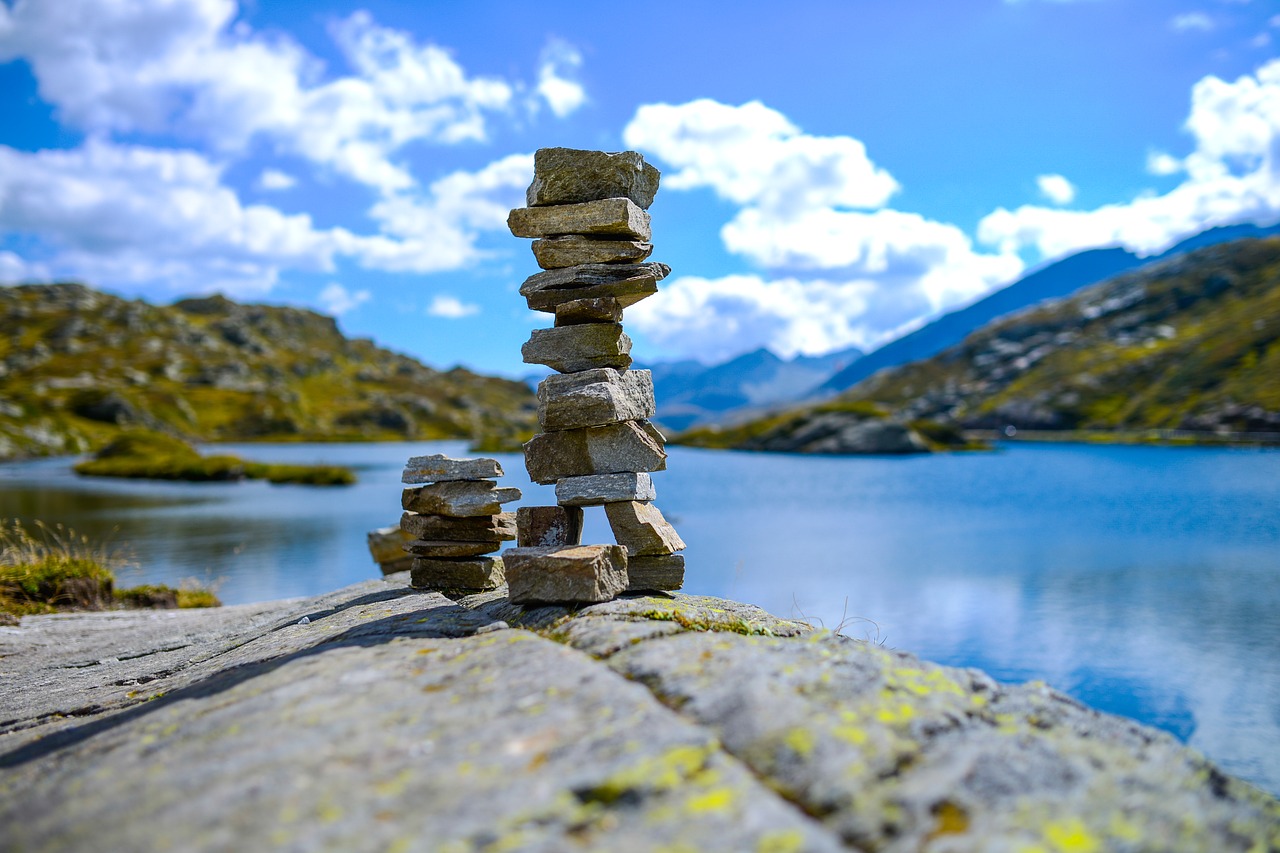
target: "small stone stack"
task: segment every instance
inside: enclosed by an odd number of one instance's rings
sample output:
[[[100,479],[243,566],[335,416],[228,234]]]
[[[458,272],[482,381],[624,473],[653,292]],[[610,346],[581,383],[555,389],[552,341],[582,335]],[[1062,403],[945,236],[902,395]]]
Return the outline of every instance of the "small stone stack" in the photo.
[[[378,565],[383,575],[411,570],[412,556],[406,554],[404,547],[412,538],[398,526],[389,526],[369,531],[367,535],[368,548],[373,559]]]
[[[527,208],[512,210],[507,223],[515,236],[535,238],[532,249],[542,272],[529,277],[520,289],[530,309],[555,315],[554,328],[536,330],[521,350],[525,363],[546,365],[559,373],[543,380],[538,389],[540,433],[524,446],[529,478],[540,484],[555,483],[558,507],[525,508],[519,512],[519,546],[503,553],[512,602],[596,602],[609,600],[625,590],[679,590],[684,579],[683,542],[655,505],[650,472],[666,469],[664,437],[647,419],[656,411],[650,371],[629,369],[631,341],[622,328],[623,309],[657,292],[657,283],[670,273],[669,266],[644,261],[652,253],[649,207],[658,188],[659,173],[636,152],[608,153],[551,147],[535,152],[535,177],[527,192]],[[582,507],[603,505],[618,545],[581,545]]]
[[[501,511],[501,505],[519,499],[521,494],[518,488],[498,488],[495,480],[504,473],[496,459],[454,459],[441,455],[410,457],[402,476],[402,482],[407,485],[402,494],[403,515],[399,526],[411,539],[402,547],[412,556],[411,585],[418,589],[482,590],[495,588],[504,582],[503,560],[493,554],[501,548],[501,542],[516,539],[515,514]]]

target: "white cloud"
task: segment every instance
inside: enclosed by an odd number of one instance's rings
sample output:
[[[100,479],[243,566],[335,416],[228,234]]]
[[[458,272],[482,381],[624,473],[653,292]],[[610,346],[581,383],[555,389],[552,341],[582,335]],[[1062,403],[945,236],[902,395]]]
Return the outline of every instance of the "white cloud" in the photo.
[[[1198,31],[1212,31],[1215,27],[1213,19],[1208,15],[1202,12],[1191,12],[1177,15],[1170,20],[1170,27],[1176,32]]]
[[[274,169],[265,169],[261,174],[258,180],[258,186],[262,189],[271,191],[286,190],[296,186],[297,182],[296,178],[282,171]]]
[[[623,132],[626,145],[654,155],[677,169],[663,177],[664,189],[710,188],[726,200],[782,212],[819,207],[875,208],[883,206],[898,188],[896,180],[869,160],[863,143],[849,136],[821,137],[804,134],[782,114],[756,101],[737,107],[702,98],[682,105],[654,104],[641,106]]]
[[[1182,161],[1165,152],[1152,151],[1148,153],[1146,168],[1149,173],[1158,176],[1166,176],[1176,174],[1183,170],[1184,166]]]
[[[330,30],[354,74],[323,80],[323,65],[286,37],[259,35],[243,24],[231,25],[238,9],[234,0],[134,0],[128,4],[95,0],[17,0],[0,25],[0,61],[22,58],[32,64],[41,97],[57,107],[62,118],[90,132],[177,131],[226,151],[238,150],[258,135],[345,176],[387,192],[411,187],[415,181],[393,157],[410,141],[423,140],[445,144],[486,138],[486,115],[507,112],[515,95],[513,85],[497,78],[470,77],[443,48],[416,43],[407,33],[378,26],[365,11],[335,23]]]
[[[352,292],[337,282],[330,282],[320,293],[318,297],[321,305],[327,313],[336,316],[340,316],[347,313],[362,304],[370,300],[372,295],[368,290],[363,289]]]
[[[1045,174],[1037,177],[1037,186],[1042,195],[1051,202],[1057,205],[1065,205],[1070,203],[1074,200],[1076,193],[1076,188],[1070,181],[1060,174]]]
[[[554,41],[544,52],[538,75],[537,93],[543,98],[556,116],[563,117],[580,108],[586,102],[586,92],[582,85],[573,77],[582,64],[582,55],[577,49],[562,41]]]
[[[451,295],[435,295],[425,312],[431,316],[452,319],[458,319],[478,314],[481,310],[479,304],[465,303]]]
[[[1163,195],[1145,194],[1129,202],[1109,204],[1091,211],[1071,211],[1025,206],[1012,211],[1000,207],[979,223],[979,239],[1006,252],[1032,250],[1046,260],[1096,246],[1120,245],[1143,254],[1154,254],[1205,228],[1247,221],[1275,221],[1280,218],[1280,60],[1274,60],[1230,83],[1209,75],[1193,86],[1191,112],[1184,126],[1194,140],[1194,150],[1180,161],[1159,154],[1147,164],[1155,170],[1185,171],[1183,182]]]

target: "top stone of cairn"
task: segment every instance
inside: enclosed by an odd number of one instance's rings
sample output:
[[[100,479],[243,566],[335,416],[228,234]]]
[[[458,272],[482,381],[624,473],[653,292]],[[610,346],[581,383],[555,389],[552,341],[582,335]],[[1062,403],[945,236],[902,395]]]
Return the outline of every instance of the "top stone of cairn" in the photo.
[[[609,198],[627,198],[644,210],[650,206],[658,189],[660,174],[656,168],[644,162],[642,155],[633,151],[614,153],[564,148],[543,148],[535,152],[535,176],[526,193],[528,207],[573,204]]]

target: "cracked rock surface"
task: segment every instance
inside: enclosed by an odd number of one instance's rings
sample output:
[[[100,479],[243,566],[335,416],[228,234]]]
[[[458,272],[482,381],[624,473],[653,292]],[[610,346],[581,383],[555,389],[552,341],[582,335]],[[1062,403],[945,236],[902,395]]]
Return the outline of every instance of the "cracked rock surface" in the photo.
[[[964,851],[1265,851],[1280,848],[1280,805],[1154,729],[1095,712],[1042,685],[1002,686],[978,671],[953,669],[778,618],[745,604],[685,595],[626,598],[577,610],[512,606],[502,590],[459,598],[411,590],[403,573],[315,598],[200,611],[137,612],[27,617],[19,628],[0,629],[0,816],[5,850],[497,850]]]

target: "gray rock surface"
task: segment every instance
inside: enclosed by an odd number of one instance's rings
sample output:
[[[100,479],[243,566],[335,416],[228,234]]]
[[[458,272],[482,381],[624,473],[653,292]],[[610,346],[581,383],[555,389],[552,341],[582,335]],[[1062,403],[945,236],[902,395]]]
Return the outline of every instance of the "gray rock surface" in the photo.
[[[463,559],[457,558],[436,558],[415,556],[410,575],[410,585],[415,589],[440,590],[482,590],[495,589],[504,582],[504,565],[501,557],[476,556]]]
[[[503,554],[510,600],[514,604],[563,603],[597,603],[611,600],[627,588],[627,557],[625,549],[617,545],[596,544],[565,547],[531,547],[507,549]]]
[[[532,481],[541,484],[553,483],[562,478],[596,474],[628,472],[652,472],[666,469],[666,456],[663,435],[647,421],[641,420],[570,430],[560,430],[536,435],[523,446],[526,469]]]
[[[644,556],[628,556],[628,592],[657,591],[674,591],[682,588],[685,572],[685,560],[683,556],[675,554]]]
[[[556,483],[556,497],[559,504],[567,506],[594,506],[621,501],[651,501],[657,496],[650,476],[646,473],[613,473],[582,476],[562,479]]]
[[[640,207],[648,209],[659,187],[660,173],[637,152],[627,151],[615,153],[554,147],[536,150],[534,157],[534,178],[526,193],[526,203],[531,207],[577,203],[617,197],[628,198]]]
[[[746,604],[684,595],[626,598],[574,610],[512,606],[503,590],[455,599],[408,589],[403,575],[357,585],[319,598],[196,611],[138,611],[31,617],[0,633],[0,821],[5,851],[160,850],[667,850],[928,851],[934,853],[1105,851],[1268,851],[1280,846],[1280,803],[1222,772],[1166,734],[1093,711],[1042,685],[1002,686],[976,671],[952,669],[774,617]]]
[[[425,515],[407,512],[402,515],[400,526],[411,538],[459,541],[507,541],[516,539],[516,514],[509,512],[488,515],[465,517],[455,517],[436,515]]]
[[[528,307],[532,310],[554,313],[559,304],[569,301],[594,298],[614,298],[625,308],[657,292],[657,282],[669,275],[670,269],[667,265],[653,262],[636,264],[586,264],[533,274],[521,285],[520,292],[526,299]]]
[[[405,545],[405,551],[414,556],[433,558],[452,558],[481,556],[498,551],[501,547],[501,542],[496,540],[482,541],[435,540],[415,539]]]
[[[648,213],[627,198],[611,198],[578,204],[560,205],[549,207],[519,208],[511,210],[508,219],[508,226],[515,237],[540,238],[564,235],[589,235],[648,241],[651,236],[651,219]]]
[[[628,501],[605,504],[606,515],[617,543],[626,547],[629,556],[655,556],[672,554],[685,548],[685,543],[656,506],[652,502]]]
[[[617,299],[606,297],[590,299],[579,299],[558,304],[555,308],[555,326],[576,325],[586,323],[621,323],[623,318],[623,306]]]
[[[475,480],[502,477],[504,472],[498,460],[488,458],[456,459],[437,454],[410,458],[402,475],[402,484],[420,484],[436,482]]]
[[[479,481],[451,481],[404,489],[402,493],[402,509],[409,512],[457,517],[491,516],[501,513],[501,504],[520,499],[520,490],[513,487],[497,487],[493,480]]]
[[[548,431],[578,428],[648,418],[655,413],[654,391],[651,371],[645,370],[628,370],[598,369],[567,375],[549,376],[540,383],[538,389],[538,421],[541,428]]]
[[[584,511],[579,507],[556,506],[544,506],[522,507],[517,510],[518,528],[517,547],[553,547],[560,548],[581,545]]]
[[[625,333],[621,324],[609,323],[575,325],[532,330],[530,340],[522,346],[522,358],[525,363],[544,365],[562,373],[571,373],[602,368],[626,369],[631,363],[631,339]]]
[[[565,235],[535,240],[532,245],[532,250],[539,266],[546,270],[559,269],[584,264],[611,263],[637,263],[645,260],[653,251],[652,244],[645,242],[595,238],[578,235]]]

